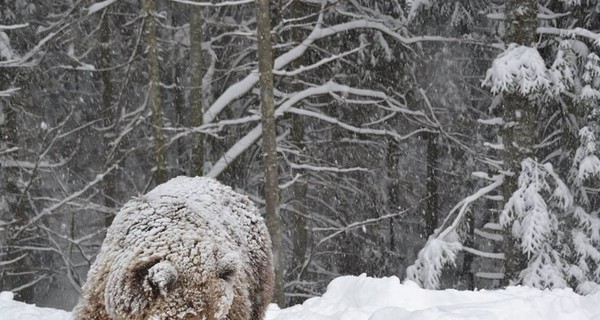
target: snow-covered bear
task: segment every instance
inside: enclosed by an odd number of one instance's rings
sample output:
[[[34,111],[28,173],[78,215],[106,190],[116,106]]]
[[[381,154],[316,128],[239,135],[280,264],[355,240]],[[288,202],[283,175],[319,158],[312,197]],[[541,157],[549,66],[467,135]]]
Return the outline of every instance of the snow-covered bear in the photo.
[[[256,208],[248,198],[237,193],[213,179],[200,177],[178,177],[158,186],[147,194],[127,202],[118,214],[109,230],[96,260],[90,269],[81,300],[74,310],[74,319],[123,320],[153,319],[254,320],[262,319],[267,305],[271,300],[273,280],[271,242],[265,225]]]

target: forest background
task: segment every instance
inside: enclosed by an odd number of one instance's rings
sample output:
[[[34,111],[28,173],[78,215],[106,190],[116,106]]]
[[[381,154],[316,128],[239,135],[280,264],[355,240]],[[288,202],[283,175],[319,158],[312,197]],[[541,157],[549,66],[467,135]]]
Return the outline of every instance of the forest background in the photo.
[[[345,274],[394,275],[411,279],[426,288],[496,288],[516,283],[542,288],[571,287],[582,294],[598,290],[600,281],[599,161],[596,148],[600,95],[600,2],[592,0],[384,0],[304,0],[270,1],[269,15],[257,15],[254,0],[200,2],[184,0],[62,0],[56,1],[0,0],[0,290],[13,290],[22,301],[69,309],[76,303],[87,271],[115,214],[126,201],[177,175],[209,175],[247,195],[266,213],[275,236],[280,304],[291,304],[322,293],[330,279]],[[276,124],[272,131],[262,131],[260,90],[271,93]],[[265,57],[256,32],[265,16],[262,31],[271,32],[270,40],[262,43],[274,57],[263,61],[261,71],[272,69],[273,81],[259,81],[259,57]],[[275,182],[265,179],[263,141],[273,141]]]

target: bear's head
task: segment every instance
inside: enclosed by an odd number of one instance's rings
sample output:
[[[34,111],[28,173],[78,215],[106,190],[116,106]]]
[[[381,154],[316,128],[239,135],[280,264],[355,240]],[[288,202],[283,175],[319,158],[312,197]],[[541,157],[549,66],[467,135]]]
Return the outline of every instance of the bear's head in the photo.
[[[184,258],[179,254],[175,254],[160,256],[152,255],[145,257],[141,255],[131,260],[122,276],[110,274],[105,293],[107,312],[114,319],[151,319],[155,320],[178,319],[192,319],[217,320],[226,319],[234,299],[238,277],[243,276],[240,269],[239,256],[235,251],[224,254],[219,249],[213,249],[211,253],[200,255],[196,258]]]

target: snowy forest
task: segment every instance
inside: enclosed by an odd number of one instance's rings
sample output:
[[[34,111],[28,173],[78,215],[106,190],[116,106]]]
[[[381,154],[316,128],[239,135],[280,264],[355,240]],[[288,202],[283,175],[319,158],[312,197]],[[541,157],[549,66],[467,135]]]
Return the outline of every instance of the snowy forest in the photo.
[[[178,175],[213,177],[252,199],[264,215],[273,243],[277,280],[276,301],[283,307],[323,293],[330,280],[342,275],[396,276],[411,279],[425,289],[495,289],[516,283],[537,288],[570,288],[583,295],[600,289],[600,161],[596,144],[600,129],[600,0],[201,0],[0,0],[0,291],[14,291],[18,300],[66,309],[73,308],[111,220],[125,202]]]

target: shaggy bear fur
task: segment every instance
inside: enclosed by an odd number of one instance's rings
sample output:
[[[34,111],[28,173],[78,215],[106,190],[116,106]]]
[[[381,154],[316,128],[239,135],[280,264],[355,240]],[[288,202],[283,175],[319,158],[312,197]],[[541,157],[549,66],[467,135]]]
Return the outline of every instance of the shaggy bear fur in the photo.
[[[263,318],[266,306],[271,301],[273,278],[271,244],[265,224],[250,200],[212,179],[199,177],[193,178],[179,177],[157,187],[146,195],[128,202],[117,215],[107,234],[97,259],[90,269],[81,300],[74,310],[74,319],[121,320],[164,319],[231,320],[258,320]]]

